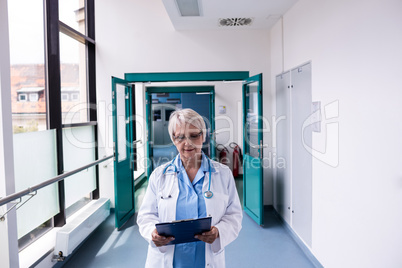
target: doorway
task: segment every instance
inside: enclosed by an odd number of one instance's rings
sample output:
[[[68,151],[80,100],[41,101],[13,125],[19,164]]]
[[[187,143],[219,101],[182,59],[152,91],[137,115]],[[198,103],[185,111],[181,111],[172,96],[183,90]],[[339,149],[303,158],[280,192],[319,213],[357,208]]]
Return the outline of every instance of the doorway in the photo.
[[[193,72],[171,73],[126,73],[124,78],[117,81],[126,85],[163,82],[193,82],[197,83],[219,81],[224,83],[227,82],[238,81],[243,84],[243,100],[250,95],[249,89],[257,86],[259,94],[263,92],[262,85],[262,74],[253,77],[249,77],[249,72],[245,71],[241,72]],[[251,172],[254,170],[250,170],[243,178],[243,184],[244,188],[243,195],[243,199],[247,201],[247,196],[252,198],[252,194],[246,195],[247,190],[253,190],[258,192],[261,197],[263,196],[263,172]],[[145,177],[149,178],[153,166],[150,160],[152,157],[153,150],[149,150],[153,144],[152,138],[152,134],[149,130],[153,121],[151,109],[145,109],[146,114],[144,120],[146,124],[145,134],[141,140],[146,142],[147,154],[148,158]],[[118,152],[119,139],[122,139],[120,143],[124,142],[131,146],[126,149],[131,152],[133,151],[134,137],[130,125],[132,120],[123,120],[121,124],[126,121],[128,125],[128,131],[126,136],[118,135],[117,128],[114,129],[115,145],[115,153]],[[210,116],[214,120],[211,120],[209,128],[210,143],[210,157],[214,159],[215,149],[215,134],[212,130],[215,126],[214,114],[211,112]],[[264,146],[260,138],[257,144],[247,142],[247,146],[253,149],[258,149],[258,160],[251,163],[257,162],[257,169],[261,170],[260,163],[261,165],[262,151]],[[119,210],[120,206],[124,208],[123,203],[125,198],[124,194],[115,191],[115,210]],[[259,208],[263,207],[263,198],[258,198],[257,202],[250,201],[248,204],[250,211],[259,211]],[[130,158],[130,163],[135,163],[119,168],[115,159],[115,166],[119,169],[129,169],[135,167],[138,160],[137,154],[133,154],[133,158]],[[115,185],[123,186],[127,183],[132,183],[133,178],[125,177],[123,183],[116,172],[115,173]],[[152,101],[152,96],[150,92],[146,92],[145,102],[148,107],[151,107]],[[121,226],[127,219],[127,214],[122,215],[115,219]],[[252,219],[262,226],[263,223],[263,214],[259,213],[258,217]],[[245,113],[245,105],[243,102],[243,125],[245,125],[244,117],[246,119],[249,113]],[[213,112],[215,107],[214,98],[212,98],[210,108]],[[258,109],[258,113],[257,118],[262,118],[262,109]],[[245,137],[243,132],[243,144],[246,146]],[[133,206],[130,206],[130,213],[133,213]],[[112,89],[115,88],[115,82],[112,82]],[[243,160],[243,165],[248,162],[244,160],[246,156]],[[131,95],[135,100],[135,93]],[[256,204],[258,209],[253,209]],[[199,88],[194,92],[200,92]],[[131,117],[136,114],[130,113]],[[118,117],[114,116],[116,122]],[[131,138],[125,140],[123,139],[127,137]],[[250,129],[250,133],[255,130]],[[138,188],[135,184],[133,188]],[[210,89],[205,91],[209,93]],[[130,100],[131,93],[128,97]],[[163,90],[160,93],[167,91]]]
[[[149,134],[148,158],[151,165],[149,168],[149,173],[159,166],[172,160],[178,153],[175,146],[171,140],[168,131],[168,122],[171,114],[176,110],[190,108],[194,110],[203,117],[207,128],[207,136],[202,149],[205,154],[209,157],[214,157],[214,139],[211,139],[211,133],[215,132],[214,125],[215,109],[214,104],[215,94],[213,86],[165,86],[161,87],[146,87],[146,94],[147,104],[146,109],[152,121],[148,121],[148,126],[147,130]]]

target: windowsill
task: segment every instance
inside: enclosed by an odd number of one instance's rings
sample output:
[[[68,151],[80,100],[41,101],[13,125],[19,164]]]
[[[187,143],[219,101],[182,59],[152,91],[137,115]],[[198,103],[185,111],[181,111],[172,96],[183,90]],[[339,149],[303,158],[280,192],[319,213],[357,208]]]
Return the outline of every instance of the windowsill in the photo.
[[[31,244],[21,251],[20,250],[19,257],[20,267],[22,268],[26,267],[30,267],[43,257],[47,256],[51,250],[53,256],[54,247],[56,240],[56,234],[60,227],[55,227]]]
[[[63,227],[54,227],[49,231],[34,242],[19,252],[19,262],[20,268],[30,267],[47,258],[51,259],[54,254],[54,249],[56,242],[56,235],[58,230]],[[80,215],[80,213],[93,203],[93,202],[97,200],[92,200],[82,208],[66,219],[66,223],[70,222]],[[53,262],[53,266],[57,262]],[[51,257],[48,256],[51,255]]]

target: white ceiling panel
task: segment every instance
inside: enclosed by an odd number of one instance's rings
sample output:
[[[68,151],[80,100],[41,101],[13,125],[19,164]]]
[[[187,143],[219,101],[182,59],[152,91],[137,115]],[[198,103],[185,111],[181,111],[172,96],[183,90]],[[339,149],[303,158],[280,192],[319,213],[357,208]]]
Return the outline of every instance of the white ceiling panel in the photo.
[[[181,4],[186,1],[192,2],[197,1],[200,9],[200,16],[181,16],[176,0],[162,0],[172,23],[176,30],[209,30],[242,29],[269,29],[279,20],[281,16],[295,4],[299,0],[180,0]],[[232,19],[241,18],[251,18],[252,22],[246,26],[222,26],[220,23],[220,19],[226,19],[228,18]]]

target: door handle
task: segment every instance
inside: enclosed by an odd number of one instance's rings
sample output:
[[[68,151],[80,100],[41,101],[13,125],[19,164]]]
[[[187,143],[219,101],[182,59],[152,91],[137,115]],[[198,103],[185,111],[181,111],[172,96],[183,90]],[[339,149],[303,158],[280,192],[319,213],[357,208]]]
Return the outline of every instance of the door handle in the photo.
[[[268,144],[266,144],[264,145],[261,139],[260,141],[260,151],[259,149],[260,155],[260,159],[264,158],[263,157],[263,150],[261,149],[265,148],[268,148]]]
[[[142,140],[136,140],[132,142],[132,145],[133,147],[136,146],[137,142],[138,143],[142,144]]]
[[[262,139],[260,142],[260,145],[250,145],[251,148],[255,149],[268,148],[268,146],[269,145],[265,144],[266,145],[262,144]]]
[[[212,132],[210,132],[210,139],[214,139],[216,135],[216,131]]]
[[[250,147],[254,149],[258,149],[259,151],[259,157],[262,158],[263,158],[263,150],[261,149],[266,148],[268,148],[268,144],[263,144],[262,140],[260,140],[260,144],[258,145],[250,145]]]
[[[260,148],[268,148],[268,144],[263,144],[262,140],[260,140]]]

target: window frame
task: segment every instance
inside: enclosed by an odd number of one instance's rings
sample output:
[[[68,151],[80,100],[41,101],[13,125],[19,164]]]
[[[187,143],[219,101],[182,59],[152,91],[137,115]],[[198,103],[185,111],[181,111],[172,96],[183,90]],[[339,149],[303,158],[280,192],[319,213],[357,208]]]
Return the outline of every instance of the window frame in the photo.
[[[47,129],[56,129],[58,174],[64,174],[63,153],[63,138],[62,129],[68,127],[75,127],[93,125],[95,126],[95,144],[97,144],[98,137],[97,132],[96,86],[95,37],[94,0],[85,0],[84,4],[86,35],[79,32],[59,20],[59,0],[44,0],[45,38],[45,55],[46,89],[46,97],[49,101],[47,113]],[[82,43],[86,46],[86,73],[87,93],[88,113],[88,122],[70,124],[63,124],[62,119],[62,101],[60,65],[60,32]],[[65,201],[64,180],[58,183],[60,213],[54,217],[54,226],[57,227],[63,226],[66,222],[66,212]],[[99,199],[99,167],[96,165],[96,188],[91,194],[92,199]],[[98,159],[98,148],[95,146],[95,159]]]
[[[95,142],[96,146],[94,149],[95,159],[98,159],[98,149],[97,145],[98,141],[96,98],[96,82],[95,27],[94,0],[84,0],[85,24],[87,34],[85,35],[59,21],[59,0],[42,0],[39,4],[43,4],[43,17],[44,45],[45,57],[44,61],[45,83],[44,91],[30,93],[29,91],[25,92],[17,93],[17,101],[22,102],[39,102],[44,97],[46,101],[46,129],[56,129],[57,174],[60,175],[64,173],[63,155],[63,128],[71,127],[94,126]],[[88,110],[87,122],[74,124],[62,124],[62,110],[60,68],[60,40],[59,36],[61,32],[78,41],[84,44],[86,48],[86,83]],[[36,234],[34,240],[26,239],[21,239],[22,245],[20,250],[29,245],[37,239],[42,235],[50,229],[54,227],[60,227],[66,224],[66,217],[65,196],[64,181],[58,182],[59,213],[55,216],[44,223],[46,226],[46,230],[40,232],[41,225],[22,238],[28,238],[32,232]],[[99,165],[95,166],[96,189],[89,194],[91,199],[99,199]],[[73,98],[67,92],[69,102]]]

